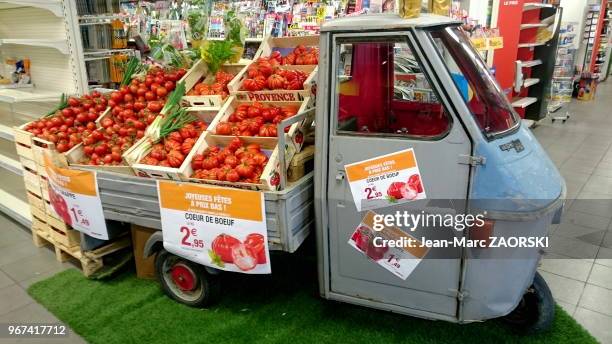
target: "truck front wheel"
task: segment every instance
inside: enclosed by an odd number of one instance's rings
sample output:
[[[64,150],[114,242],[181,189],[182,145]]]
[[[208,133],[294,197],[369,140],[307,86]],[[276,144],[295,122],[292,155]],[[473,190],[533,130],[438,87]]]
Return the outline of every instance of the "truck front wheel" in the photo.
[[[544,279],[540,274],[536,272],[533,283],[523,296],[519,304],[511,313],[504,317],[504,320],[514,326],[518,332],[528,334],[532,334],[545,331],[551,327],[555,314],[555,303],[550,290]]]
[[[204,267],[195,263],[170,253],[163,249],[158,252],[155,261],[155,266],[158,279],[165,294],[179,302],[192,307],[201,307],[206,306],[214,302],[218,295],[219,289],[219,284],[218,277],[207,273]]]

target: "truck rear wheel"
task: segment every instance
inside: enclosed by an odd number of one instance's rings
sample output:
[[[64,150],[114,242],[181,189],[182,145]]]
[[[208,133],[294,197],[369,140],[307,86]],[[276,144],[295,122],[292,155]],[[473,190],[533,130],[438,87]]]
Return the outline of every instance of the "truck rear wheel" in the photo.
[[[155,261],[155,266],[158,279],[165,294],[179,302],[192,307],[201,307],[206,306],[215,301],[219,292],[219,282],[217,277],[207,273],[204,267],[195,263],[170,253],[163,249],[157,255]]]
[[[544,279],[540,274],[536,272],[533,283],[523,296],[519,304],[511,313],[504,317],[504,320],[513,325],[518,332],[528,334],[532,334],[548,330],[552,324],[555,314],[555,303],[550,290]]]

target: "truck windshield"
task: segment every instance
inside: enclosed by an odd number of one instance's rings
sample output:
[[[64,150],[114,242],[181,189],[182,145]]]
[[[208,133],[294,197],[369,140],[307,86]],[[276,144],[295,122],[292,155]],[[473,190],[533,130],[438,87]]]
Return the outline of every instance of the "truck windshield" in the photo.
[[[490,71],[470,42],[466,34],[458,27],[448,27],[429,32],[442,58],[446,63],[456,86],[460,92],[473,116],[483,132],[489,138],[500,136],[510,131],[518,125],[518,118]]]

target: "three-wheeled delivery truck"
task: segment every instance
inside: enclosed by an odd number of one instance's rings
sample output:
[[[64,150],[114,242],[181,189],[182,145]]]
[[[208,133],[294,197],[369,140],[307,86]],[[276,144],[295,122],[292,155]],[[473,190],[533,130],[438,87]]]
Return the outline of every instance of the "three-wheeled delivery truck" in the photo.
[[[450,214],[481,214],[484,218],[478,231],[450,229],[433,231],[425,225],[389,231],[396,237],[431,238],[443,243],[463,238],[546,237],[549,226],[559,221],[565,196],[565,184],[554,165],[531,133],[521,122],[458,22],[446,17],[427,14],[415,19],[403,19],[391,13],[338,19],[323,24],[321,31],[316,100],[315,139],[316,153],[314,170],[295,183],[286,185],[282,177],[282,191],[265,191],[267,232],[270,249],[295,252],[312,228],[316,228],[320,293],[324,298],[425,318],[465,323],[503,317],[527,330],[541,330],[550,325],[554,315],[554,302],[546,283],[536,271],[543,248],[499,249],[462,246],[413,250],[402,259],[386,259],[385,250],[373,247],[372,242],[380,233],[362,230],[372,224],[372,216],[446,211]],[[219,271],[211,267],[203,267],[165,251],[161,231],[152,235],[145,247],[145,256],[156,255],[157,274],[165,292],[178,301],[191,305],[203,305],[213,300]],[[148,227],[160,228],[155,181],[98,173],[106,217],[127,220],[146,219]],[[279,124],[278,133],[284,133],[283,128],[306,115],[298,115]],[[131,192],[138,196],[121,200],[120,193]],[[280,147],[284,147],[284,136],[280,134]],[[406,173],[411,175],[404,180],[396,181]]]

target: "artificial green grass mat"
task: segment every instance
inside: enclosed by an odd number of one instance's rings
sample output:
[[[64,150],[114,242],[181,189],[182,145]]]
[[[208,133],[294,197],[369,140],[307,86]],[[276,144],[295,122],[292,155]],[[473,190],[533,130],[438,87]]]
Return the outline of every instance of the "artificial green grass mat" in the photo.
[[[291,255],[281,255],[273,259],[273,274],[268,276],[255,276],[227,274],[223,278],[223,295],[217,303],[206,309],[195,309],[180,304],[165,296],[156,282],[137,279],[132,272],[124,273],[109,281],[95,281],[86,279],[78,270],[70,269],[30,286],[29,292],[35,299],[90,343],[291,343],[415,343],[596,343],[595,339],[560,308],[556,308],[556,319],[550,332],[533,336],[517,336],[499,320],[465,325],[460,325],[439,321],[430,321],[321,299],[318,295],[316,261],[311,258],[302,258]]]

